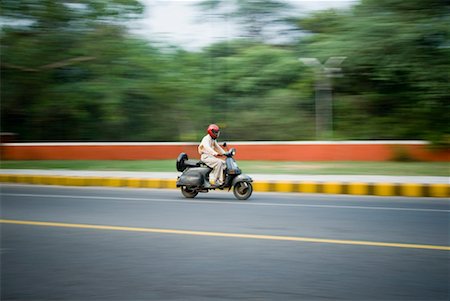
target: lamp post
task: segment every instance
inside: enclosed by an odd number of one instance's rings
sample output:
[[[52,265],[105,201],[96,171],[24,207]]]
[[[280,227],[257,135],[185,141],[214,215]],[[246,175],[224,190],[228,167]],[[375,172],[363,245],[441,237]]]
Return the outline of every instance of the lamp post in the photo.
[[[299,58],[300,61],[307,66],[314,68],[315,72],[315,109],[316,131],[316,139],[318,140],[328,135],[333,136],[333,115],[332,90],[331,78],[343,76],[340,74],[341,68],[339,67],[346,57],[331,57],[322,65],[319,60],[315,58]]]

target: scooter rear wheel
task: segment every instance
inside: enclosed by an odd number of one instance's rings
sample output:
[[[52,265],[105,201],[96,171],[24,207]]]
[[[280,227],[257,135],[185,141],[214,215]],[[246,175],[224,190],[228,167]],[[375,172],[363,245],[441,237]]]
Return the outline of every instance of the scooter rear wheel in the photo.
[[[194,198],[198,193],[199,192],[188,188],[184,186],[182,186],[181,189],[181,191],[184,197],[189,198]]]
[[[253,188],[251,183],[249,182],[239,182],[235,184],[233,188],[233,193],[236,198],[240,200],[244,200],[248,199],[251,195],[253,191]]]

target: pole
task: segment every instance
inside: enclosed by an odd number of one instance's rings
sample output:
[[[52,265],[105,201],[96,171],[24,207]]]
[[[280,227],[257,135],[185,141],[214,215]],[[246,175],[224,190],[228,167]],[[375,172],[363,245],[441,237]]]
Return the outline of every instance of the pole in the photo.
[[[331,77],[335,77],[342,76],[338,73],[342,70],[338,67],[347,57],[331,57],[322,65],[317,58],[300,58],[299,60],[307,66],[314,68],[315,72],[315,109],[316,131],[316,140],[320,140],[324,138],[333,138],[333,107],[332,90]]]

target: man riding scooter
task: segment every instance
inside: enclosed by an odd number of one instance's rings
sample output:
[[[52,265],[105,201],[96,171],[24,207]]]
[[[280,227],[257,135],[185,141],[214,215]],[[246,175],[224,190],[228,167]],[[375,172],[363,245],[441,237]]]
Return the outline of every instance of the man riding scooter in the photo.
[[[201,141],[200,145],[198,147],[198,151],[201,156],[201,161],[205,163],[209,167],[213,169],[210,174],[209,178],[209,182],[212,187],[221,187],[224,183],[224,179],[225,161],[221,158],[226,152],[218,145],[217,139],[220,134],[220,129],[218,125],[214,124],[210,124],[207,129],[207,135],[205,135]]]
[[[210,190],[229,188],[233,188],[233,193],[238,200],[247,200],[251,195],[253,190],[252,185],[253,180],[247,175],[242,173],[235,160],[236,149],[233,148],[226,152],[218,145],[217,139],[221,133],[218,125],[212,124],[207,127],[207,134],[202,140],[198,147],[198,151],[201,156],[201,161],[194,161],[189,159],[186,153],[180,153],[176,161],[176,167],[178,171],[183,173],[177,179],[176,186],[181,188],[182,195],[187,198],[194,198],[199,192],[206,193]],[[224,161],[221,157],[227,158]]]

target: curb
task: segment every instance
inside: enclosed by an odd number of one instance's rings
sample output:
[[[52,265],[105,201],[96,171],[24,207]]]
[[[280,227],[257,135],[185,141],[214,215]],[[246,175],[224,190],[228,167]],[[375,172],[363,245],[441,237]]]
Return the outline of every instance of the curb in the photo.
[[[254,192],[277,192],[310,193],[333,194],[363,195],[384,196],[427,197],[440,197],[445,198],[450,197],[450,184],[429,184],[407,183],[373,183],[351,182],[333,182],[279,181],[253,181]],[[177,189],[175,179],[141,178],[97,177],[63,176],[36,175],[17,174],[0,174],[0,183],[7,183],[37,184],[44,185],[77,186],[96,186],[117,187]]]

